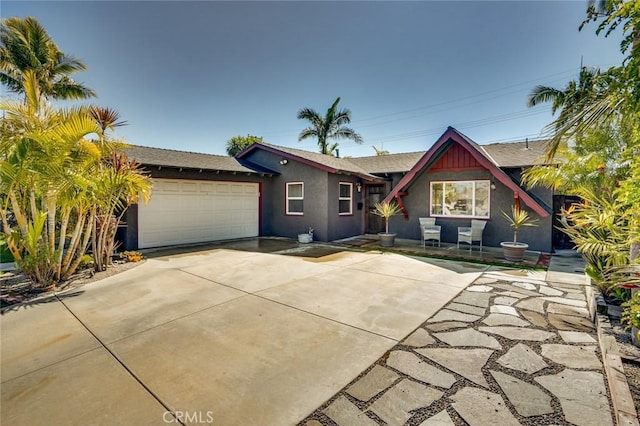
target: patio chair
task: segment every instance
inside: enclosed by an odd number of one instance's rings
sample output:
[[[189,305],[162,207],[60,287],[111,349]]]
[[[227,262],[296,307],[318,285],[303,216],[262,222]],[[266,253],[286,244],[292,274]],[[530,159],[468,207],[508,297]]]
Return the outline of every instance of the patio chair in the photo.
[[[480,242],[480,251],[482,251],[482,243],[483,231],[486,225],[486,221],[478,220],[471,220],[471,227],[458,227],[458,237],[457,244],[458,250],[460,242],[469,243],[469,251],[471,252],[474,240]]]
[[[421,230],[421,234],[423,249],[426,245],[426,241],[429,240],[433,241],[432,243],[435,247],[435,241],[437,241],[440,248],[440,244],[441,226],[435,224],[436,218],[419,218],[420,226]]]

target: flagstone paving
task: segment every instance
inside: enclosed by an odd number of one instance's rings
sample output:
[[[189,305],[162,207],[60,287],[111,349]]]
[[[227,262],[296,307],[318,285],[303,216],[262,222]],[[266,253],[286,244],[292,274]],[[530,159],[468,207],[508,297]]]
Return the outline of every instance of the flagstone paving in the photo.
[[[511,425],[566,424],[606,426],[613,424],[608,393],[595,330],[587,305],[586,288],[579,274],[572,280],[566,274],[561,276],[561,282],[544,281],[539,271],[531,272],[502,269],[486,272],[346,387],[299,424],[305,426],[330,425],[404,425],[427,426],[450,425]]]

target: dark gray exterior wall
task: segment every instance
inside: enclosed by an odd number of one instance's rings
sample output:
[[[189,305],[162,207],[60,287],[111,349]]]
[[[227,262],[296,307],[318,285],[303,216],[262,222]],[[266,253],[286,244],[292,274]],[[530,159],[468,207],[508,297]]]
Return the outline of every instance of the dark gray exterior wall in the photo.
[[[356,183],[361,180],[354,176],[334,174],[324,171],[305,163],[289,159],[286,165],[281,165],[282,156],[263,150],[256,150],[244,159],[249,162],[280,173],[272,178],[270,197],[263,197],[263,203],[270,206],[263,215],[263,222],[270,224],[271,235],[297,238],[298,234],[307,232],[310,227],[314,229],[314,241],[330,241],[362,234],[363,230],[363,218],[364,210],[358,210],[358,202],[363,202],[362,193],[358,193],[356,189]],[[286,215],[286,182],[304,182],[304,215]],[[339,182],[349,182],[353,184],[354,199],[353,204],[353,215],[338,215]]]
[[[486,179],[495,182],[496,188],[490,192],[490,218],[487,222],[483,235],[483,245],[499,247],[501,241],[512,241],[513,233],[507,221],[502,215],[501,211],[509,212],[514,202],[513,191],[495,179],[488,170],[470,170],[468,171],[422,173],[407,187],[409,194],[401,198],[409,214],[409,220],[405,219],[402,214],[393,217],[390,222],[390,231],[398,233],[398,238],[421,239],[418,217],[429,217],[430,181],[477,180]],[[542,219],[535,213],[530,211],[531,215],[539,220],[539,227],[520,228],[518,240],[530,244],[530,250],[550,252],[552,231],[551,222],[551,216]],[[457,227],[469,227],[472,220],[468,218],[438,217],[435,223],[441,226],[441,238],[443,242],[457,243]],[[526,205],[521,202],[521,207],[526,210]]]
[[[356,183],[360,180],[352,176],[344,175],[329,174],[328,179],[329,184],[328,199],[327,222],[328,233],[326,241],[331,241],[363,234],[364,230],[364,223],[363,192],[357,193]],[[339,207],[339,185],[341,182],[346,183],[351,183],[353,188],[352,211],[352,215],[338,215]]]

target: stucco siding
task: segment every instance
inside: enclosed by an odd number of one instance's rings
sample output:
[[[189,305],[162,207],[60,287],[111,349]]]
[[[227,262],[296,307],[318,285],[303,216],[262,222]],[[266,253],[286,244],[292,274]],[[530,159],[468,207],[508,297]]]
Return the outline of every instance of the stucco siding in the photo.
[[[479,180],[486,179],[495,183],[496,189],[490,191],[490,217],[487,221],[483,236],[483,245],[499,247],[501,241],[509,241],[513,239],[513,233],[506,219],[502,216],[501,211],[510,211],[514,201],[513,192],[508,188],[493,178],[488,170],[471,170],[467,171],[421,173],[407,188],[409,194],[401,198],[409,214],[408,221],[401,215],[394,216],[390,222],[390,231],[397,233],[399,238],[421,239],[418,218],[429,216],[430,181]],[[551,251],[551,216],[541,218],[531,211],[531,215],[539,220],[539,226],[534,228],[520,228],[518,240],[529,244],[531,250]],[[471,218],[438,217],[436,223],[441,226],[441,238],[443,242],[455,243],[457,239],[457,228],[463,226],[470,226]],[[522,208],[526,208],[522,202]]]
[[[328,228],[327,241],[331,241],[358,235],[364,233],[364,210],[361,204],[358,210],[359,203],[363,203],[363,196],[362,192],[358,193],[356,184],[359,179],[346,175],[341,175],[329,174],[328,179],[329,187],[328,196],[327,224]],[[352,198],[352,215],[339,215],[339,184],[342,182],[352,184],[353,191]]]
[[[314,240],[327,241],[329,234],[327,219],[327,211],[328,207],[327,196],[329,192],[328,173],[300,162],[289,159],[286,164],[280,165],[282,157],[264,150],[258,150],[251,153],[246,160],[280,173],[272,178],[270,196],[262,198],[265,205],[269,205],[269,209],[263,213],[263,222],[270,224],[270,235],[297,238],[298,234],[307,232],[310,227],[314,229]],[[286,215],[286,186],[286,182],[304,182],[303,215]]]

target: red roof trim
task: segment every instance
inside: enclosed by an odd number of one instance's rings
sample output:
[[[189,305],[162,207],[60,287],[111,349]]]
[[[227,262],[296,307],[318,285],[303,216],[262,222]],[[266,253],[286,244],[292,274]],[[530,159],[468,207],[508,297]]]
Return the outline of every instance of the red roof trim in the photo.
[[[546,217],[550,214],[520,187],[516,184],[499,168],[494,163],[481,153],[458,132],[450,126],[436,142],[414,166],[387,196],[384,201],[389,202],[398,196],[400,191],[408,185],[416,176],[429,162],[434,156],[440,152],[444,145],[451,141],[460,145],[466,149],[474,158],[479,163],[492,174],[495,178],[513,191],[514,195],[518,197],[535,212],[542,217]]]
[[[359,177],[364,180],[372,182],[376,180],[370,176],[347,170],[338,169],[292,154],[270,146],[263,145],[259,143],[254,143],[238,154],[237,153],[236,158],[243,158],[245,157],[255,150],[261,149],[288,159],[293,160],[327,172],[337,174],[341,172],[347,173]]]
[[[285,158],[297,161],[328,172],[334,173],[338,172],[338,170],[320,163],[315,162],[277,149],[269,146],[263,145],[257,143],[251,145],[246,149],[237,155],[238,158],[243,158],[253,151],[259,149],[261,149],[281,156]]]

